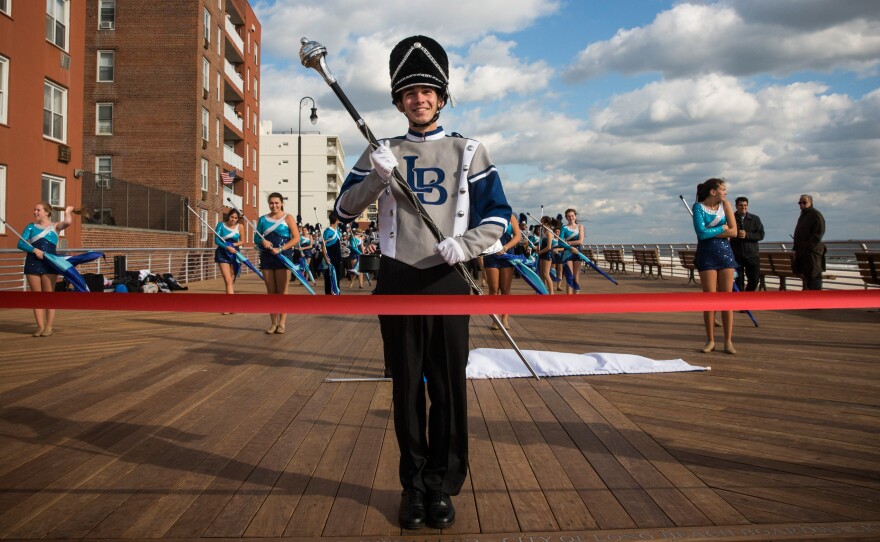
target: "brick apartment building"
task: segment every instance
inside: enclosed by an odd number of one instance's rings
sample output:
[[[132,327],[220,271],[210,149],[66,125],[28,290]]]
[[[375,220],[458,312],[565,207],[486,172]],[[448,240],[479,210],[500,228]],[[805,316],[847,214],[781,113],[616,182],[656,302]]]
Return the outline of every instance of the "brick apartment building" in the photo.
[[[0,0],[0,215],[19,232],[33,220],[33,210],[36,203],[44,199],[55,206],[78,205],[81,198],[81,183],[75,176],[75,171],[82,168],[82,146],[85,14],[85,0],[60,1]],[[77,221],[63,233],[60,246],[81,246],[81,222]],[[19,238],[0,222],[0,248],[14,248]]]
[[[94,220],[83,226],[82,247],[196,247],[213,245],[207,231],[180,203],[183,196],[213,227],[229,197],[251,218],[256,218],[259,168],[259,100],[261,27],[247,0],[163,0],[155,3],[136,0],[89,0],[83,10],[87,32],[84,56],[84,121],[82,125],[82,180],[85,197],[96,209]]]

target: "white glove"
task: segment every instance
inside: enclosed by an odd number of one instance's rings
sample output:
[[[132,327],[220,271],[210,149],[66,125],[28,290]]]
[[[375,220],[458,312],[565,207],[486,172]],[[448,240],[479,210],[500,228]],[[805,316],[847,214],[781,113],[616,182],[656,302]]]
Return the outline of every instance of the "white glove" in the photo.
[[[464,252],[460,244],[452,238],[447,237],[437,245],[435,249],[449,265],[454,265],[464,260],[465,256]]]
[[[389,140],[385,140],[370,154],[370,159],[374,169],[383,181],[387,183],[391,180],[392,170],[400,165],[390,148]]]

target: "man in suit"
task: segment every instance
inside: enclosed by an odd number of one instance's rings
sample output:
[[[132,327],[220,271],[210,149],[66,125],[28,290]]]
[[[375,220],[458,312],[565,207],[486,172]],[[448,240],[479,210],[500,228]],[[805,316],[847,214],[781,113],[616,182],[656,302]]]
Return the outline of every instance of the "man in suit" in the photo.
[[[823,285],[822,274],[825,269],[825,259],[826,247],[822,240],[825,232],[825,223],[823,215],[813,206],[813,196],[805,194],[800,196],[798,203],[801,213],[796,226],[793,238],[795,255],[793,271],[802,277],[804,290],[821,290]]]
[[[736,210],[735,215],[737,226],[737,236],[730,239],[731,246],[739,269],[735,282],[740,291],[753,291],[757,289],[760,278],[760,262],[758,242],[764,239],[765,234],[763,225],[759,217],[748,212],[749,202],[747,198],[742,196],[735,199]],[[745,283],[746,276],[749,280],[746,288]]]

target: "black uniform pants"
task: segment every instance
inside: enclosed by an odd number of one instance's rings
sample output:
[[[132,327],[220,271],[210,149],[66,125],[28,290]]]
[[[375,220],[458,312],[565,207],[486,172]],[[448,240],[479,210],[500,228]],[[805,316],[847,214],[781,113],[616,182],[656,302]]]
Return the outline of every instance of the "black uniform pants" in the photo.
[[[392,370],[395,432],[400,450],[399,475],[403,489],[416,489],[458,495],[467,475],[468,447],[466,371],[469,341],[469,315],[449,316],[379,316],[386,363]],[[445,264],[427,269],[418,269],[384,256],[381,260],[376,295],[409,295],[469,294],[469,287],[453,268]],[[426,388],[431,407],[427,413]]]
[[[738,258],[737,261],[741,267],[736,278],[736,285],[740,291],[756,291],[760,280],[760,258]],[[748,280],[746,287],[746,279]]]
[[[329,260],[329,265],[335,269],[336,282],[338,288],[339,281],[342,280],[342,264],[340,242],[334,244],[326,247],[327,256]],[[331,295],[331,276],[329,268],[324,270],[324,287],[326,295]]]

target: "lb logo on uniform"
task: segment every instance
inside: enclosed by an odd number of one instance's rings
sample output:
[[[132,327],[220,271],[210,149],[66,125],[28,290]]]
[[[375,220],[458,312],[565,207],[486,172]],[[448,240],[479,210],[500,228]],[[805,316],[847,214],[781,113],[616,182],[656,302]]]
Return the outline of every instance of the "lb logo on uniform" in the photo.
[[[422,204],[429,205],[443,205],[446,201],[448,197],[447,190],[442,186],[445,179],[445,174],[443,170],[439,168],[430,167],[426,168],[416,167],[417,156],[404,156],[407,166],[407,182]]]

